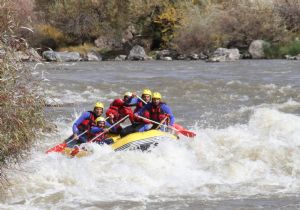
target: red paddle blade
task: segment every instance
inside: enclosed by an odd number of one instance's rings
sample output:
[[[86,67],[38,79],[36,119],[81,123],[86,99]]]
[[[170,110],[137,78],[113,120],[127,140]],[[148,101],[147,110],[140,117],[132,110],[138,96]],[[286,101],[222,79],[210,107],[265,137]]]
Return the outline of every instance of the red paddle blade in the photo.
[[[185,136],[190,137],[195,137],[196,135],[195,133],[186,129],[181,126],[182,125],[176,124],[174,123],[173,127],[178,130],[178,132]]]
[[[67,144],[66,143],[62,143],[55,146],[56,147],[51,148],[46,151],[47,154],[51,152],[62,152],[67,146]]]

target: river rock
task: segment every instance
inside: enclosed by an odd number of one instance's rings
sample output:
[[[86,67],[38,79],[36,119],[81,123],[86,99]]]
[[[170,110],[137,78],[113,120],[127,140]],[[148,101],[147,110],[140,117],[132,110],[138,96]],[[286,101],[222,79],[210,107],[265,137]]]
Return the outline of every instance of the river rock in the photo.
[[[145,52],[144,48],[138,45],[135,45],[130,51],[130,52],[127,58],[129,60],[148,60],[148,57]]]
[[[218,48],[212,55],[212,56],[208,58],[208,61],[211,62],[217,62],[234,61],[239,60],[240,56],[239,50],[236,48],[232,49],[222,48]]]
[[[255,40],[253,41],[252,41],[250,45],[248,50],[250,54],[253,59],[260,59],[265,58],[264,49],[264,47],[271,45],[267,42],[263,40]]]
[[[195,53],[193,53],[188,56],[191,60],[199,60],[199,55]]]
[[[126,55],[118,55],[115,59],[115,61],[125,61],[127,57]]]
[[[156,59],[162,60],[162,58],[169,57],[173,58],[171,59],[175,59],[179,56],[177,51],[176,50],[168,49],[163,49],[165,50],[157,51],[156,52]]]
[[[300,54],[299,54],[295,56],[287,55],[283,56],[286,58],[284,59],[291,60],[300,60]]]
[[[94,52],[88,52],[86,56],[88,62],[89,61],[101,61],[102,59],[102,57],[96,53]]]
[[[167,56],[165,57],[160,57],[160,60],[167,61],[172,61],[172,57]]]
[[[77,52],[62,52],[48,51],[44,51],[42,54],[44,58],[48,61],[68,62],[79,61],[80,61],[83,59],[79,56],[81,55]]]

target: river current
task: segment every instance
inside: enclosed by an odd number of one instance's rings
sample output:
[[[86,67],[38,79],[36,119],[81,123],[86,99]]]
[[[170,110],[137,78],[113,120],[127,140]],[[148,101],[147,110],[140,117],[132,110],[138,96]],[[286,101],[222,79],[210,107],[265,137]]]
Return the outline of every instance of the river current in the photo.
[[[157,61],[137,62],[62,63],[37,65],[32,74],[41,80],[42,86],[41,93],[45,95],[49,107],[45,108],[48,121],[54,123],[58,127],[56,132],[40,136],[29,158],[8,171],[9,183],[7,190],[0,195],[0,209],[8,210],[21,209],[53,209],[58,210],[81,209],[91,210],[98,209],[300,209],[300,62],[280,60],[242,60],[237,62],[219,63],[208,63],[201,61],[184,61],[162,62]],[[45,154],[45,150],[59,143],[70,135],[72,123],[83,111],[91,109],[96,101],[103,101],[107,107],[112,100],[122,96],[126,91],[141,92],[145,87],[162,94],[164,100],[172,109],[178,123],[197,133],[197,137],[193,139],[183,138],[179,141],[164,141],[150,152],[130,151],[115,152],[108,146],[93,145],[94,152],[91,156],[71,159],[59,154]]]

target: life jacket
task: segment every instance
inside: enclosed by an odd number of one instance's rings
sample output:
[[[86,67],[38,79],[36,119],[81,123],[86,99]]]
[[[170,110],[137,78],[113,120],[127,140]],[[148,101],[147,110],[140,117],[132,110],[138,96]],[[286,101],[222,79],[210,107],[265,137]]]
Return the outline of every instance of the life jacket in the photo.
[[[161,103],[157,106],[153,106],[155,105],[151,104],[151,107],[149,111],[150,117],[153,120],[157,122],[160,122],[165,119],[168,115],[166,112],[165,114],[161,108],[161,104],[162,105],[166,103],[160,102]]]
[[[118,121],[119,120],[126,116],[127,115],[129,115],[129,119],[131,122],[132,124],[134,121],[134,115],[132,109],[130,107],[126,107],[124,106],[119,108],[119,115],[120,113],[119,117]]]
[[[85,119],[82,123],[77,126],[80,131],[84,131],[88,129],[90,129],[91,126],[95,125],[95,120],[98,116],[92,111],[88,111],[90,114],[89,118]]]
[[[92,135],[90,132],[90,128],[95,125],[95,120],[98,116],[92,111],[87,111],[90,113],[89,118],[85,119],[82,123],[77,126],[77,127],[80,132],[85,132],[83,131],[88,130],[88,132],[86,134],[89,139]]]
[[[104,132],[105,131],[101,131],[95,134],[93,134],[93,138],[96,136],[101,135],[95,139],[94,142],[100,142],[105,139],[107,138],[107,134],[100,134]]]
[[[140,111],[140,110],[144,105],[145,104],[141,101],[138,101],[136,105],[136,108],[134,109],[134,113],[136,113]]]
[[[110,114],[113,114],[115,117],[115,119],[119,119],[119,114],[120,116],[119,111],[119,107],[110,105],[109,109],[106,111],[106,117],[109,117]]]

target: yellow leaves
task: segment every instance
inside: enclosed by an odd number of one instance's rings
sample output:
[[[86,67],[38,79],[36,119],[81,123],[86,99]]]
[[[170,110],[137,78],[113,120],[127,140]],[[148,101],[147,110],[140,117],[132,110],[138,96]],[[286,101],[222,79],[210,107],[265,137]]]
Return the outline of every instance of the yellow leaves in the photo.
[[[37,25],[37,28],[40,34],[46,37],[49,37],[54,39],[55,40],[62,40],[64,38],[64,34],[58,29],[50,25],[46,24],[39,24],[41,25]]]

